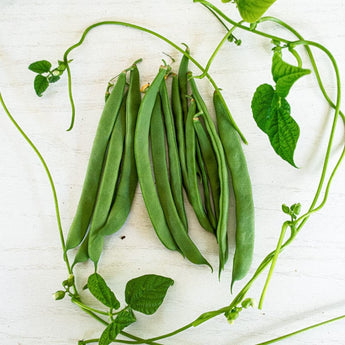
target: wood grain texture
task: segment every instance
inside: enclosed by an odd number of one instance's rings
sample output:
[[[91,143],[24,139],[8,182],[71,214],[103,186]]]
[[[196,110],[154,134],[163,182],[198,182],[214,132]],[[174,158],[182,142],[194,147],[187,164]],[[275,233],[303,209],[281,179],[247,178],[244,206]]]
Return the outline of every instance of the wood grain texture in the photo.
[[[39,98],[34,93],[32,85],[34,74],[26,68],[31,62],[42,59],[53,61],[61,59],[66,48],[79,40],[83,29],[94,22],[113,19],[127,21],[156,30],[178,43],[185,42],[200,62],[205,63],[224,33],[222,27],[200,6],[189,0],[154,0],[140,1],[100,0],[48,1],[2,0],[0,27],[0,90],[10,110],[22,127],[37,145],[46,159],[56,184],[61,210],[63,227],[66,233],[75,212],[96,127],[103,105],[106,82],[139,57],[145,59],[140,66],[142,84],[151,81],[166,53],[178,59],[180,55],[166,44],[148,35],[128,28],[104,27],[94,30],[87,38],[84,45],[71,53],[74,91],[77,109],[75,128],[70,132],[66,132],[70,119],[65,77]],[[47,178],[38,159],[0,109],[0,189],[0,282],[0,343],[4,345],[77,345],[77,340],[98,337],[103,328],[66,300],[55,302],[51,296],[66,278],[57,231],[53,201]],[[236,32],[243,42],[240,47],[224,46],[211,68],[212,75],[221,88],[237,123],[250,143],[244,148],[252,178],[255,202],[257,235],[252,273],[267,252],[275,247],[281,224],[285,220],[280,204],[299,202],[307,209],[317,185],[332,117],[332,112],[322,98],[313,76],[306,77],[297,82],[289,97],[294,117],[301,126],[301,135],[296,154],[297,170],[290,167],[277,156],[269,146],[267,138],[257,128],[251,116],[250,101],[257,85],[270,81],[270,45],[268,41],[243,32]],[[219,317],[200,327],[168,340],[163,344],[216,345],[252,345],[343,313],[345,309],[345,236],[344,232],[345,176],[343,165],[332,186],[329,202],[322,211],[313,216],[293,244],[280,256],[262,312],[256,309],[243,312],[234,325],[229,325],[223,317]],[[132,333],[148,337],[171,331],[191,321],[203,312],[224,306],[230,302],[231,265],[227,266],[221,281],[205,267],[197,267],[182,259],[180,255],[167,250],[157,241],[138,189],[132,212],[123,229],[108,240],[100,265],[100,272],[116,292],[122,303],[125,281],[145,273],[163,274],[176,280],[162,306],[153,317],[139,316],[139,322],[129,328]],[[306,38],[323,43],[333,52],[339,64],[343,84],[345,69],[345,2],[341,0],[320,1],[278,0],[268,12],[283,19],[298,29]],[[345,331],[344,320],[281,342],[288,345],[344,344]],[[218,258],[217,247],[213,237],[202,230],[188,206],[191,235],[210,262],[216,267]],[[334,77],[329,63],[323,54],[317,54],[325,84],[331,96],[335,96]],[[78,285],[82,286],[92,269],[91,264],[77,266]],[[340,125],[336,137],[336,149],[331,158],[334,164],[344,138],[344,129]],[[203,80],[199,87],[211,105],[212,87]],[[264,276],[250,292],[250,297],[259,298]],[[217,3],[237,19],[235,7]],[[276,27],[265,23],[265,28],[277,34],[284,34]],[[239,291],[241,283],[236,283],[234,292]],[[235,248],[230,244],[232,256]]]

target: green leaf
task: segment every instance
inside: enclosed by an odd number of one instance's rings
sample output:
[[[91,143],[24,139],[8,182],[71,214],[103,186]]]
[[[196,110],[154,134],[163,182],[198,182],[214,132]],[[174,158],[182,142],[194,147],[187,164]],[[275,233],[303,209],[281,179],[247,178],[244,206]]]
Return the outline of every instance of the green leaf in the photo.
[[[109,325],[107,327],[103,332],[99,340],[99,345],[108,345],[115,340],[118,334],[125,328],[136,321],[135,315],[134,314],[131,308],[126,308],[119,313],[114,321]]]
[[[56,76],[52,75],[54,76],[49,76],[48,79],[49,83],[53,83],[57,82],[60,78],[60,76]]]
[[[273,148],[278,155],[296,168],[293,157],[299,135],[299,128],[297,124],[290,114],[290,106],[286,99],[279,96],[272,86],[267,84],[263,84],[256,89],[251,105],[254,118],[259,128],[268,135]]]
[[[305,69],[295,66],[291,65],[287,63],[282,60],[282,56],[280,51],[276,51],[273,56],[272,63],[272,72],[273,78],[276,83],[276,91],[279,96],[283,97],[287,97],[288,94],[292,86],[297,80],[303,76],[311,73],[310,69]]]
[[[43,92],[47,89],[49,85],[49,81],[48,81],[47,77],[43,76],[39,74],[35,77],[34,82],[34,87],[36,94],[40,97],[41,97]]]
[[[67,67],[64,61],[58,60],[58,65],[57,70],[63,72],[66,68]]]
[[[162,303],[169,287],[175,282],[172,279],[157,275],[146,275],[133,279],[128,282],[126,286],[125,295],[126,303],[133,309],[148,315],[154,314]]]
[[[122,330],[127,327],[131,324],[135,322],[136,322],[136,318],[133,312],[132,308],[128,307],[126,308],[120,312],[118,314],[115,320],[115,321],[118,325],[121,331]]]
[[[110,308],[118,309],[120,306],[120,304],[115,295],[107,285],[105,281],[99,274],[95,273],[91,275],[90,275],[88,279],[87,285],[89,289],[93,296],[106,306]]]
[[[267,10],[275,1],[276,0],[236,0],[237,4],[241,17],[246,21],[250,23],[256,22]]]
[[[282,211],[286,214],[290,215],[291,211],[290,213],[290,208],[285,204],[283,204],[282,207]]]
[[[29,65],[28,69],[34,72],[39,74],[49,72],[52,66],[50,62],[46,60],[39,60],[41,61],[37,61]]]

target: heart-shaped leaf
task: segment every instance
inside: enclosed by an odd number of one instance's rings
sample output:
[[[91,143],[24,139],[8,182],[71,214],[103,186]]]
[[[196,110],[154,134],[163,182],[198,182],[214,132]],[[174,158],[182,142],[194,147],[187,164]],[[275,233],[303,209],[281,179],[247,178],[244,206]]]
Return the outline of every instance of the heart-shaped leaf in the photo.
[[[119,333],[125,328],[136,321],[136,320],[135,316],[131,308],[126,308],[119,313],[114,321],[106,327],[106,328],[103,332],[99,340],[99,345],[108,345],[114,341]]]
[[[34,87],[36,94],[40,97],[41,97],[44,91],[48,88],[49,84],[48,78],[39,74],[35,76],[34,83]]]
[[[157,275],[150,274],[152,275],[146,275],[133,279],[128,282],[126,286],[125,295],[126,303],[133,309],[148,315],[154,314],[162,303],[169,287],[175,282],[172,279]]]
[[[282,56],[280,51],[276,51],[273,56],[272,61],[272,72],[273,78],[276,83],[276,91],[280,97],[287,97],[288,94],[293,84],[301,77],[311,73],[310,69],[304,69],[287,63],[283,61]]]
[[[37,61],[29,65],[28,69],[36,73],[40,74],[45,73],[50,71],[51,67],[52,66],[50,62],[46,60],[39,60],[41,61]]]
[[[236,0],[241,17],[246,21],[250,23],[256,22],[267,10],[276,0]]]
[[[293,166],[296,167],[293,156],[299,136],[299,127],[290,114],[290,106],[286,99],[279,96],[272,86],[267,84],[263,84],[256,89],[251,105],[254,118],[259,128],[268,135],[270,142],[276,153]]]

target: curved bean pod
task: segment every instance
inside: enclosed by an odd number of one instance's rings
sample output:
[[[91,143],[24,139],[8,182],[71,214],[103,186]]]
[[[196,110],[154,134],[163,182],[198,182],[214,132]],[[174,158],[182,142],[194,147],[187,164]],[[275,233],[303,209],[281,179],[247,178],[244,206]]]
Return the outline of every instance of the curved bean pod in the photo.
[[[119,76],[117,82],[106,103],[99,122],[91,153],[83,186],[82,191],[77,210],[68,234],[66,242],[66,251],[77,246],[81,243],[87,231],[93,211],[98,190],[99,183],[101,176],[104,158],[108,143],[122,101],[126,82],[126,72],[122,72]]]
[[[165,131],[160,97],[158,96],[156,100],[151,119],[150,133],[153,171],[154,171],[157,191],[161,205],[165,215],[166,221],[169,227],[171,233],[178,247],[184,256],[193,263],[198,264],[205,264],[211,267],[187,234],[187,230],[184,225],[180,217],[176,204],[174,200],[172,191],[173,187],[170,183],[167,163],[165,137]]]
[[[202,111],[202,115],[205,122],[206,129],[210,137],[211,142],[215,152],[218,164],[218,170],[220,185],[219,217],[217,227],[217,238],[219,249],[219,274],[223,269],[228,257],[228,243],[227,228],[229,205],[229,179],[226,160],[222,143],[219,137],[214,124],[210,116],[206,106],[198,90],[194,78],[189,78],[193,96],[197,104],[198,108]],[[188,76],[192,77],[191,72]]]
[[[187,117],[188,111],[188,103],[187,99],[188,91],[188,80],[187,76],[188,72],[188,67],[189,59],[187,56],[183,55],[180,64],[178,74],[178,80],[180,92],[180,96],[182,108],[182,110],[184,117],[184,121],[185,123]],[[189,54],[190,52],[189,48],[187,46],[185,52]]]
[[[95,263],[97,263],[103,249],[104,236],[99,234],[99,229],[105,224],[111,208],[112,201],[114,196],[119,174],[121,162],[122,161],[126,127],[126,95],[124,95],[117,119],[114,125],[111,137],[108,146],[104,166],[94,210],[91,221],[89,233],[88,254],[91,260]]]
[[[161,67],[158,74],[146,92],[140,105],[135,133],[134,148],[137,170],[139,182],[146,207],[153,226],[158,237],[167,248],[173,250],[178,250],[178,249],[168,227],[159,199],[152,174],[149,152],[149,135],[150,123],[152,112],[159,90],[160,86],[166,75],[167,71],[165,67]]]
[[[89,233],[87,233],[87,234],[81,243],[79,247],[73,262],[72,267],[72,268],[78,263],[86,262],[90,257],[89,256],[88,251]]]
[[[126,220],[130,211],[138,181],[136,166],[134,155],[134,136],[137,116],[141,101],[140,84],[139,72],[137,66],[134,64],[130,74],[130,80],[126,105],[126,128],[124,154],[121,172],[118,185],[116,192],[114,201],[106,223],[99,231],[100,235],[106,236],[114,233],[122,227]]]
[[[160,95],[164,119],[166,133],[166,137],[168,146],[168,153],[169,165],[171,189],[172,193],[179,216],[187,232],[188,224],[184,204],[182,181],[182,177],[181,166],[177,144],[175,127],[167,87],[165,81],[161,83],[160,91]]]
[[[248,172],[246,160],[242,148],[238,133],[231,123],[228,110],[224,107],[219,95],[216,91],[213,98],[218,125],[219,134],[222,141],[226,156],[227,161],[232,177],[232,183],[235,195],[236,211],[236,248],[233,263],[233,267],[231,288],[235,281],[243,278],[248,273],[252,261],[254,246],[254,233],[255,229],[254,216],[254,206],[250,176]]]

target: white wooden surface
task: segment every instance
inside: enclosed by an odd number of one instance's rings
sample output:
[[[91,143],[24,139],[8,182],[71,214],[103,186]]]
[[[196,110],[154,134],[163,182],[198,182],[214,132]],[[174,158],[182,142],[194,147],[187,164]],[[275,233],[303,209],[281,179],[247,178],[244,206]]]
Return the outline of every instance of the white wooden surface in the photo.
[[[187,0],[152,0],[48,1],[2,0],[0,16],[0,89],[11,112],[42,152],[51,170],[57,187],[64,229],[66,233],[75,211],[96,126],[103,104],[103,96],[107,81],[140,56],[145,60],[140,66],[142,83],[150,82],[166,52],[179,60],[179,55],[171,47],[143,33],[120,27],[105,27],[97,29],[89,35],[84,45],[71,55],[77,111],[75,128],[69,133],[65,131],[70,121],[70,111],[67,99],[66,78],[49,89],[43,98],[37,98],[32,87],[34,74],[26,68],[31,62],[41,59],[55,61],[61,58],[66,48],[78,40],[84,28],[97,21],[114,19],[132,22],[158,31],[178,43],[187,42],[198,61],[204,63],[223,34],[223,29],[202,7]],[[0,344],[8,345],[76,344],[78,339],[98,337],[102,327],[67,301],[53,301],[52,296],[66,276],[58,235],[52,197],[46,176],[39,161],[0,109],[0,189],[0,273]],[[301,136],[297,149],[296,160],[301,169],[293,169],[278,158],[269,146],[267,138],[257,128],[250,113],[250,99],[259,83],[270,82],[270,46],[268,41],[242,32],[237,32],[243,43],[241,47],[229,46],[223,48],[213,66],[211,72],[224,93],[236,120],[250,143],[245,149],[252,178],[256,210],[256,246],[252,273],[267,252],[274,248],[284,217],[280,209],[282,203],[301,202],[306,211],[316,187],[332,116],[312,76],[299,81],[289,97],[294,116],[301,128]],[[343,165],[334,181],[328,204],[322,211],[312,217],[294,243],[281,255],[262,312],[256,309],[243,312],[234,325],[229,325],[222,316],[163,343],[168,344],[207,345],[251,345],[344,313],[345,308],[345,237],[344,232],[345,176]],[[138,189],[132,212],[124,228],[106,242],[106,250],[101,261],[100,271],[121,299],[126,281],[143,273],[156,273],[171,277],[176,281],[155,317],[142,317],[129,329],[133,333],[149,337],[170,331],[191,321],[203,312],[225,306],[231,299],[229,288],[231,265],[227,267],[220,280],[206,268],[193,266],[176,254],[165,250],[155,236]],[[345,1],[278,0],[269,13],[280,17],[298,29],[306,38],[322,42],[333,52],[339,63],[344,84],[345,62]],[[344,344],[345,330],[344,321],[340,321],[287,340],[281,344]],[[217,253],[214,239],[201,230],[189,207],[191,235],[213,265],[217,266]],[[325,82],[331,96],[335,95],[334,78],[329,64],[323,55],[318,55]],[[77,267],[78,285],[82,286],[93,267],[89,264]],[[340,152],[340,143],[345,139],[341,124],[336,136],[337,148],[333,158]],[[263,276],[249,295],[258,299],[263,281]],[[206,98],[213,91],[206,81],[200,84]],[[231,17],[238,17],[233,7],[216,2],[223,8],[231,7]],[[281,34],[275,27],[265,24],[266,29]],[[237,283],[235,292],[239,290],[242,283]]]

